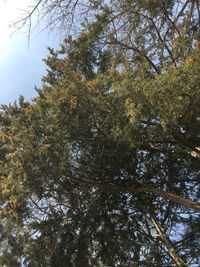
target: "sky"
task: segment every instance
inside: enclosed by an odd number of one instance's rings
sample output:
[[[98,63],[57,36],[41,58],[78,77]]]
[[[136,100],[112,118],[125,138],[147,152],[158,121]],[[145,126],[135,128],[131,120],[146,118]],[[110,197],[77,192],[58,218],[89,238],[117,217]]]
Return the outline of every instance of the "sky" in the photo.
[[[45,63],[41,60],[48,56],[48,52],[47,47],[55,48],[59,48],[60,39],[59,34],[42,31],[38,27],[33,31],[30,38],[30,43],[28,40],[27,27],[13,34],[14,29],[9,27],[13,21],[16,21],[22,13],[22,9],[26,9],[27,5],[31,3],[31,0],[0,0],[0,104],[8,104],[13,102],[18,99],[19,95],[23,95],[26,100],[30,100],[36,95],[35,86],[40,87],[42,77],[46,72],[46,68]]]

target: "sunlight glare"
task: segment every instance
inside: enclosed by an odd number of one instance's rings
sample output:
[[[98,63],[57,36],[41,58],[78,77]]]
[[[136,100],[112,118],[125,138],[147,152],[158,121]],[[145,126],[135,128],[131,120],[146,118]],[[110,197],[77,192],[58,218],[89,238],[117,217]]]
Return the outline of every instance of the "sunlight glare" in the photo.
[[[10,0],[0,0],[0,48],[1,50],[6,47],[11,37],[12,32],[13,34],[13,30],[10,26],[12,22],[18,18],[20,13],[20,9],[25,8],[25,0],[14,0],[16,1]]]

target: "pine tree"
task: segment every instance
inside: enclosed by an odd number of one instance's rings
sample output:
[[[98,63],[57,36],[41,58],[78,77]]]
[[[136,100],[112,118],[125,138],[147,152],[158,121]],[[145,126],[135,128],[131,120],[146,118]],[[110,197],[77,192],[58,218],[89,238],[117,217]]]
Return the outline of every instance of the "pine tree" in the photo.
[[[83,32],[75,39],[66,37],[59,52],[49,48],[50,55],[45,61],[48,67],[47,75],[43,79],[43,86],[37,89],[38,96],[29,103],[21,96],[18,102],[8,106],[2,106],[0,117],[1,153],[0,152],[1,176],[0,185],[2,194],[0,199],[1,233],[0,237],[1,247],[0,258],[3,266],[107,266],[198,266],[200,262],[199,205],[200,115],[199,105],[200,95],[200,51],[198,41],[198,33],[193,27],[197,25],[198,1],[141,1],[111,1],[113,5],[106,5],[101,1],[88,1],[92,4],[91,12],[96,11],[95,21],[86,23]],[[154,44],[149,40],[150,36],[156,40],[161,40]],[[121,26],[113,33],[114,25]],[[178,6],[178,16],[173,9]],[[156,31],[155,23],[161,27]]]

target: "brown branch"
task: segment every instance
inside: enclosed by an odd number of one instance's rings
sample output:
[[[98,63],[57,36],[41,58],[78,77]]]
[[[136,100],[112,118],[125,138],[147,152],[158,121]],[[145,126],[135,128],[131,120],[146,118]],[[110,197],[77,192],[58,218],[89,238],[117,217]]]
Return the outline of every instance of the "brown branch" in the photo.
[[[156,229],[158,233],[160,238],[167,248],[168,250],[168,252],[171,258],[178,267],[186,267],[186,263],[184,261],[179,255],[176,251],[176,250],[173,244],[167,235],[162,228],[155,216],[150,212],[149,212],[154,226]]]
[[[161,189],[147,185],[141,185],[138,187],[134,187],[124,184],[120,183],[116,183],[109,181],[95,181],[83,179],[79,179],[75,178],[74,181],[81,184],[92,186],[103,187],[101,188],[112,190],[123,192],[138,193],[150,193],[156,196],[160,196],[169,200],[175,203],[197,211],[200,212],[200,203],[189,200],[179,196],[173,193],[167,192]]]
[[[165,49],[166,49],[168,53],[171,58],[172,61],[175,66],[176,66],[176,62],[173,56],[172,52],[168,46],[166,42],[162,37],[159,30],[156,25],[153,19],[151,18],[149,18],[153,25],[157,33],[158,37],[162,44],[163,43],[165,47]]]
[[[160,70],[159,69],[148,56],[149,55],[147,55],[139,49],[139,48],[128,45],[129,44],[122,43],[116,40],[116,42],[115,43],[111,42],[107,42],[107,44],[112,45],[118,45],[127,49],[130,50],[137,52],[139,55],[140,53],[140,56],[144,57],[147,61],[153,68],[156,72],[158,74],[160,74]]]
[[[169,20],[172,25],[168,28],[164,36],[164,40],[165,39],[169,31],[172,27],[174,27],[180,36],[180,32],[176,25],[177,22],[179,18],[183,13],[185,9],[190,1],[191,0],[187,0],[180,11],[176,17],[173,21],[170,19],[168,15],[167,14],[167,19]],[[166,16],[166,10],[164,11],[165,13]],[[165,8],[163,4],[164,10]]]

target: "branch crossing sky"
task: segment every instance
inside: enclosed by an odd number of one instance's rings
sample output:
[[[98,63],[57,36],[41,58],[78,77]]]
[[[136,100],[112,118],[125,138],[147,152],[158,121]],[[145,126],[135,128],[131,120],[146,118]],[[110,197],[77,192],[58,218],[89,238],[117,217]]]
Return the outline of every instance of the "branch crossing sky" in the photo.
[[[14,20],[16,21],[22,13],[22,10],[26,10],[27,4],[31,4],[31,0],[0,0],[0,104],[6,104],[11,103],[18,99],[19,95],[23,95],[27,100],[33,98],[36,93],[34,89],[35,86],[39,87],[41,84],[41,79],[46,71],[45,63],[41,60],[47,57],[48,53],[47,47],[57,48],[59,46],[60,38],[59,36],[53,33],[50,34],[37,28],[31,33],[30,43],[28,40],[27,27],[13,34],[13,28],[9,27]]]

